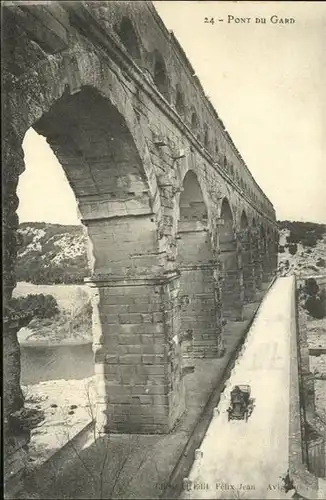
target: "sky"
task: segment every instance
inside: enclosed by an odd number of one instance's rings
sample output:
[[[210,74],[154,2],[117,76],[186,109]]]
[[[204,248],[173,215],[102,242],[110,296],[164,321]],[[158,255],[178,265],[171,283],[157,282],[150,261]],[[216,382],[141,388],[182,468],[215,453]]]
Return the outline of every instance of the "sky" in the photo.
[[[275,207],[277,219],[299,220],[326,223],[326,2],[222,2],[221,1],[165,1],[153,2],[166,27],[177,37],[211,101],[254,177]],[[70,224],[78,224],[75,198],[63,171],[43,137],[38,136],[32,129],[27,132],[23,145],[25,156],[26,170],[21,176],[18,188],[20,221],[43,221]],[[270,22],[275,19],[293,18],[295,22],[290,23]],[[256,18],[266,18],[266,23],[256,22]],[[204,23],[206,17],[215,23]],[[245,22],[237,22],[240,18],[245,18]]]

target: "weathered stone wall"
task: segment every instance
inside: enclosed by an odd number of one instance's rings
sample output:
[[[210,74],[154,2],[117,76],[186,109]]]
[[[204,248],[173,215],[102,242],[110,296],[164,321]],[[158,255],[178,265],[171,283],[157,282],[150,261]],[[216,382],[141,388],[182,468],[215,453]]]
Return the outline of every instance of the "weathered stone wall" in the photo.
[[[306,498],[317,498],[318,476],[324,477],[325,471],[325,432],[321,423],[316,417],[315,408],[314,379],[309,367],[309,350],[306,325],[303,311],[299,308],[298,297],[298,287],[303,283],[299,280],[295,280],[293,295],[293,334],[291,340],[291,356],[290,419],[290,470],[298,493]]]
[[[232,301],[236,307],[236,318],[240,320],[242,296],[251,301],[262,280],[262,251],[259,245],[261,227],[270,235],[270,271],[275,271],[277,230],[274,208],[254,180],[209,101],[177,41],[166,29],[149,2],[95,2],[53,3],[40,6],[14,5],[4,8],[4,171],[5,294],[8,302],[15,283],[16,233],[18,224],[16,192],[19,174],[25,170],[21,143],[29,126],[45,136],[60,162],[77,199],[82,222],[86,226],[89,238],[90,284],[93,288],[93,319],[95,366],[99,392],[98,419],[105,430],[112,432],[167,432],[184,412],[184,386],[182,376],[182,337],[188,332],[192,338],[186,350],[190,356],[219,356],[223,354],[222,313],[223,291],[230,318]],[[232,255],[223,262],[221,258],[222,227],[228,228]],[[20,391],[16,379],[8,375],[5,391]],[[227,222],[222,209],[226,199],[233,219]],[[5,367],[9,374],[17,369],[9,360]],[[244,213],[248,225],[241,227]]]

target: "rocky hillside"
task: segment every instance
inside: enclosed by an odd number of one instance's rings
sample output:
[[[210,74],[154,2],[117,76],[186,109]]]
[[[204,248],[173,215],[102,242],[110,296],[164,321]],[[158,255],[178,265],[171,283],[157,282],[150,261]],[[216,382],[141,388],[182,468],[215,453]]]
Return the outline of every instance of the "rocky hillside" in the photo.
[[[18,253],[17,266],[17,281],[27,281],[35,284],[74,283],[83,283],[83,278],[89,275],[87,259],[85,248],[85,236],[82,226],[73,226],[45,223],[21,223],[19,231],[21,245]],[[279,253],[279,274],[283,276],[293,272],[301,276],[317,275],[326,273],[326,225],[300,222],[279,221],[280,230]]]
[[[326,224],[320,224],[301,222],[279,221],[280,233],[278,261],[278,268],[280,276],[284,276],[294,273],[299,277],[304,277],[322,275],[326,275]]]
[[[85,236],[82,226],[73,226],[45,223],[34,223],[20,223],[19,231],[20,247],[18,253],[16,272],[17,281],[24,281],[36,284],[73,283],[82,283],[84,278],[89,275],[86,251],[85,248]]]

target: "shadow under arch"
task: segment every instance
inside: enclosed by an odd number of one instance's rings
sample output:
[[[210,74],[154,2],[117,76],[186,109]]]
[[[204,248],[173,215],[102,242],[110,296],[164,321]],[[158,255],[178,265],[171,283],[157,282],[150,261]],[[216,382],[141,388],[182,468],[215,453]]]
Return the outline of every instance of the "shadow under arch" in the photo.
[[[116,31],[122,43],[130,55],[135,61],[139,66],[141,63],[141,55],[138,37],[131,21],[127,16],[123,16],[118,26],[116,27]]]
[[[262,222],[260,228],[260,240],[261,244],[260,248],[261,250],[262,266],[262,278],[263,282],[269,282],[271,278],[271,271],[272,267],[270,259],[269,236],[268,227],[266,230]]]
[[[153,79],[156,86],[160,92],[168,102],[170,101],[169,82],[166,66],[165,62],[163,57],[159,51],[155,49],[153,54],[154,60],[154,74]]]
[[[250,232],[251,247],[253,267],[255,280],[255,286],[256,290],[262,290],[262,267],[261,254],[260,227],[257,223],[254,217],[252,220],[252,226]]]
[[[242,273],[239,264],[237,241],[234,228],[234,220],[231,208],[227,198],[224,198],[222,202],[220,216],[222,220],[218,230],[220,253],[220,257],[223,269],[222,294],[222,309],[223,317],[228,320],[242,320],[243,296],[243,289],[242,291],[243,282]]]
[[[248,303],[254,301],[256,297],[255,281],[253,265],[252,261],[251,244],[250,236],[249,223],[245,210],[243,210],[241,215],[240,224],[241,252],[241,261],[243,276],[244,298],[244,302]]]
[[[88,227],[88,233],[93,246],[93,255],[89,255],[92,274],[121,274],[145,272],[148,268],[148,261],[144,266],[136,255],[141,254],[143,243],[135,241],[127,243],[125,236],[128,218],[133,217],[132,222],[135,231],[142,231],[143,238],[149,245],[148,251],[156,251],[155,237],[156,227],[150,219],[153,214],[149,185],[143,167],[142,162],[124,118],[112,104],[91,87],[85,87],[75,95],[64,94],[33,126],[37,133],[44,136],[61,164],[78,202],[78,207],[82,221]],[[122,216],[126,222],[117,221]],[[110,251],[108,260],[108,246]],[[119,245],[115,244],[120,239]]]
[[[216,286],[214,272],[216,264],[212,249],[210,237],[208,230],[208,215],[201,188],[196,174],[190,170],[185,176],[183,182],[183,190],[180,196],[179,204],[180,208],[177,232],[177,257],[176,261],[180,274],[180,289],[179,294],[181,306],[181,329],[183,338],[182,347],[184,362],[191,364],[193,358],[210,358],[217,357],[221,352],[221,331],[219,317],[217,313]]]

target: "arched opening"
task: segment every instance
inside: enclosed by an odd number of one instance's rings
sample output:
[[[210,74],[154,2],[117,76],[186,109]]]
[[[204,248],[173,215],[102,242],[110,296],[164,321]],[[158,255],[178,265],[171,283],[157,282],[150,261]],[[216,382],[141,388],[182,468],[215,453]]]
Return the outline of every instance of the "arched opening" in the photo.
[[[138,65],[141,61],[141,55],[137,36],[132,23],[129,18],[124,16],[121,20],[120,24],[117,30],[117,34],[118,34],[121,41],[130,55]]]
[[[263,282],[268,282],[270,279],[270,272],[269,253],[268,248],[267,235],[264,227],[261,223],[260,230],[260,247],[262,263],[262,278]]]
[[[182,414],[184,402],[179,368],[175,369],[168,382],[162,376],[158,382],[155,372],[148,369],[154,355],[165,352],[165,339],[162,309],[163,291],[171,285],[164,283],[159,285],[150,278],[162,272],[162,263],[159,256],[156,216],[153,212],[152,190],[148,180],[144,165],[124,117],[112,103],[92,87],[83,87],[81,91],[73,95],[65,93],[32,125],[35,131],[46,138],[63,169],[77,200],[80,217],[88,236],[88,257],[91,275],[92,300],[93,314],[92,318],[93,350],[95,357],[95,373],[97,380],[97,422],[100,429],[116,432],[168,432],[173,420]],[[141,398],[147,396],[148,384],[161,385],[160,394],[167,394],[166,387],[168,383],[177,403],[170,407],[167,395],[165,404],[168,411],[162,417],[160,401],[143,406]],[[13,162],[21,164],[21,152],[8,141],[5,146],[10,163],[6,167],[7,176],[12,172],[8,168]],[[18,378],[11,375],[11,367],[9,363],[5,368],[9,371],[7,393],[20,387]],[[131,415],[130,420],[116,418],[115,405],[121,403],[124,397],[126,413]],[[131,402],[126,388],[137,384],[137,398]],[[163,372],[168,362],[163,355],[157,362]],[[146,341],[146,356],[138,355]],[[156,415],[155,422],[143,419],[145,413],[151,418]],[[161,332],[154,344],[153,330]],[[156,327],[143,326],[149,319]],[[155,295],[157,308],[153,311],[153,299]],[[171,318],[179,313],[171,310]],[[160,288],[157,297],[153,291]],[[176,353],[172,357],[174,363],[177,358]],[[173,409],[172,421],[170,413]]]
[[[251,238],[250,236],[251,244],[252,260],[253,264],[255,280],[255,286],[259,291],[262,287],[262,264],[261,260],[260,239],[260,228],[257,226],[255,218],[252,219]]]
[[[75,96],[65,95],[34,125],[34,129],[46,138],[57,157],[78,200],[78,206],[81,218],[87,227],[88,234],[92,242],[93,252],[89,255],[92,274],[121,271],[123,264],[129,272],[138,272],[135,267],[139,265],[138,259],[134,262],[130,255],[137,254],[137,248],[132,249],[130,244],[122,244],[115,254],[113,242],[123,236],[124,228],[111,217],[124,215],[123,205],[128,204],[135,199],[140,203],[139,212],[147,215],[150,222],[150,212],[149,188],[144,175],[142,163],[131,135],[121,114],[106,100],[91,88],[85,88]],[[143,229],[150,234],[156,230],[155,225],[145,223]],[[110,246],[110,256],[109,270],[105,247]],[[110,219],[110,228],[103,225],[103,218]],[[106,242],[102,248],[103,238]],[[143,226],[144,221],[138,222]],[[114,230],[115,237],[111,238]],[[102,234],[98,234],[101,227]]]
[[[206,123],[204,126],[204,144],[207,150],[209,147],[209,136],[208,127]]]
[[[183,182],[183,190],[180,197],[180,207],[177,238],[178,243],[177,264],[181,272],[180,281],[181,321],[182,332],[185,337],[182,347],[184,360],[191,363],[192,358],[208,358],[217,356],[221,339],[218,334],[216,312],[214,269],[214,258],[211,245],[210,236],[207,230],[207,210],[196,174],[190,170],[186,175]]]
[[[200,136],[199,123],[198,117],[195,111],[194,111],[191,116],[191,129],[193,133],[197,138],[199,140],[200,140]]]
[[[20,350],[21,373],[20,380],[26,407],[33,408],[34,401],[38,401],[38,411],[44,411],[52,405],[52,413],[45,411],[45,420],[39,433],[32,436],[32,447],[37,449],[40,439],[45,443],[53,420],[56,419],[56,436],[63,439],[68,425],[74,431],[76,413],[70,410],[67,401],[73,399],[80,423],[88,424],[90,408],[88,398],[93,401],[94,387],[94,357],[92,349],[92,311],[90,289],[82,281],[89,273],[85,244],[87,239],[77,215],[76,199],[62,168],[46,140],[31,128],[26,132],[22,145],[26,170],[19,177],[17,192],[19,199],[18,211],[19,223],[18,235],[20,239],[15,268],[17,284],[13,292],[13,305],[26,312],[31,312],[30,322],[25,324],[17,333]]]
[[[183,117],[185,112],[184,98],[182,93],[178,85],[176,95],[176,109],[179,114],[179,115]]]
[[[154,82],[157,88],[167,101],[169,101],[169,83],[165,63],[163,58],[159,52],[155,50],[154,57]]]
[[[234,230],[234,224],[233,215],[228,200],[224,198],[221,209],[221,225],[219,229],[220,258],[223,268],[222,295],[222,309],[223,317],[228,320],[242,320],[243,297],[242,286],[242,278],[241,271],[239,267],[236,236]]]
[[[242,230],[247,230],[249,225],[247,216],[245,211],[243,210],[241,215],[240,226]]]
[[[251,302],[255,300],[255,285],[254,272],[252,263],[251,246],[250,239],[249,224],[247,216],[245,211],[243,210],[241,215],[240,226],[241,250],[241,259],[243,275],[244,295],[244,302]]]

